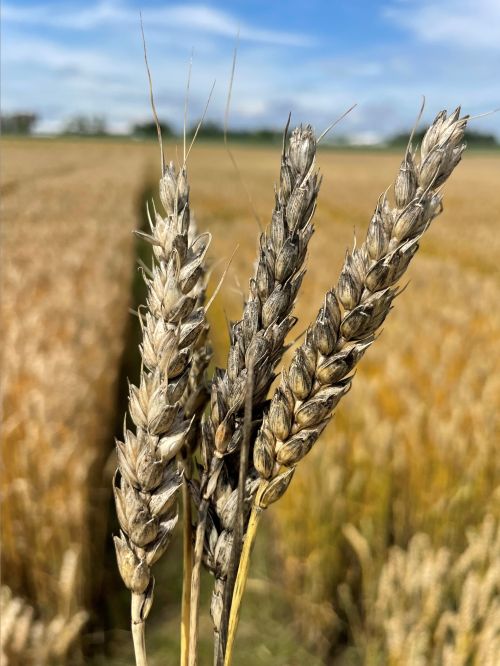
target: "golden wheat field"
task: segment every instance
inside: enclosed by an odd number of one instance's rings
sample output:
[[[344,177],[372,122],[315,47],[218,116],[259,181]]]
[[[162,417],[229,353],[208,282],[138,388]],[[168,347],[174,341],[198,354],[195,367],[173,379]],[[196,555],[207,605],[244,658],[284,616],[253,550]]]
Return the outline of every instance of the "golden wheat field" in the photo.
[[[340,406],[327,434],[301,465],[285,498],[268,512],[249,586],[250,603],[244,608],[235,664],[326,664],[379,666],[496,666],[500,661],[500,273],[500,154],[470,152],[445,187],[445,213],[434,222],[410,268],[408,286],[397,300],[381,335],[361,363],[350,394]],[[2,332],[2,649],[6,664],[91,663],[91,634],[101,634],[103,587],[108,606],[124,601],[103,579],[113,555],[108,547],[110,477],[114,467],[113,436],[123,415],[120,393],[126,358],[137,353],[129,334],[137,246],[130,231],[141,225],[145,193],[154,191],[159,158],[155,144],[107,141],[3,141],[1,310]],[[318,160],[323,179],[305,278],[297,309],[297,333],[304,330],[321,305],[324,292],[337,282],[346,248],[364,235],[377,199],[393,180],[402,156],[398,152],[324,150]],[[189,166],[192,205],[199,229],[211,231],[212,290],[237,246],[222,288],[209,313],[216,365],[224,365],[228,341],[227,320],[239,318],[255,255],[258,226],[246,193],[223,147],[201,143],[193,149]],[[279,165],[279,147],[234,147],[241,174],[263,227],[268,223]],[[175,623],[177,610],[169,598],[166,612],[158,608],[152,664],[174,662],[172,640],[158,637]],[[273,630],[278,637],[270,649],[262,645]],[[129,663],[122,651],[116,663]]]

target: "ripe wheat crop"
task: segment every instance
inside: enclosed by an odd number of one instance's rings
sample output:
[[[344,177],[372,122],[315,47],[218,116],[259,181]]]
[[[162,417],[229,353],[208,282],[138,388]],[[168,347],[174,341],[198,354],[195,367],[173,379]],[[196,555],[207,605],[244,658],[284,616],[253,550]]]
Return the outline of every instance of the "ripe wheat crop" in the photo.
[[[152,604],[153,580],[148,569],[165,550],[176,521],[176,494],[181,482],[173,456],[183,450],[184,469],[193,469],[191,426],[201,416],[201,434],[199,476],[185,475],[190,493],[183,495],[185,524],[184,580],[180,663],[195,666],[198,662],[198,611],[202,562],[215,577],[211,611],[214,628],[214,665],[231,666],[240,607],[249,570],[250,556],[262,512],[286,493],[296,469],[326,428],[339,401],[349,391],[357,363],[376,339],[396,297],[402,293],[401,281],[432,222],[443,211],[443,186],[461,160],[468,116],[461,117],[459,108],[451,114],[440,112],[424,135],[421,146],[414,150],[411,138],[388,196],[387,191],[379,196],[364,241],[348,251],[336,285],[326,291],[323,304],[289,362],[281,370],[281,381],[269,395],[286,347],[286,338],[297,320],[291,313],[304,277],[303,266],[311,236],[320,181],[316,166],[317,140],[311,127],[285,130],[279,180],[270,224],[259,236],[256,265],[240,319],[229,324],[229,349],[226,369],[216,368],[210,387],[210,406],[188,423],[183,396],[192,374],[198,341],[206,345],[205,303],[196,294],[203,291],[205,271],[203,264],[208,241],[189,234],[190,210],[186,160],[178,169],[163,162],[159,190],[166,217],[155,213],[150,234],[141,234],[153,247],[155,258],[151,272],[144,276],[149,292],[144,314],[139,313],[143,330],[142,358],[146,370],[139,387],[130,387],[129,412],[137,433],[125,432],[125,443],[116,443],[119,462],[115,501],[123,533],[116,541],[118,562],[123,581],[132,593],[132,630],[137,666],[147,665],[144,623]],[[191,501],[197,509],[197,520],[191,525]]]
[[[186,168],[164,165],[160,187],[163,209],[150,207],[151,227],[142,234],[156,258],[141,268],[150,296],[138,312],[143,330],[143,379],[130,389],[130,417],[118,450],[119,472],[113,483],[122,533],[117,535],[121,574],[135,596],[133,623],[139,664],[146,663],[143,624],[152,603],[152,574],[162,566],[181,500],[185,565],[180,664],[196,664],[198,628],[199,568],[204,565],[214,576],[211,608],[216,664],[229,663],[256,515],[291,483],[269,514],[269,552],[276,581],[252,582],[250,594],[281,595],[291,607],[302,640],[326,663],[340,654],[342,665],[494,664],[498,647],[499,387],[496,257],[500,248],[493,224],[500,199],[492,184],[500,170],[497,156],[468,155],[443,189],[440,182],[460,155],[463,119],[440,115],[420,158],[415,146],[406,155],[318,151],[310,127],[287,134],[276,194],[271,185],[280,165],[278,151],[250,147],[234,151],[265,229],[254,257],[247,230],[254,221],[238,187],[217,190],[215,183],[235,177],[222,147],[196,146]],[[103,471],[114,425],[115,387],[129,302],[136,195],[155,153],[151,146],[81,144],[51,145],[51,172],[41,177],[37,165],[46,162],[47,149],[35,144],[10,144],[10,166],[3,176],[4,441],[2,451],[2,528],[4,585],[0,603],[10,631],[2,631],[2,648],[12,664],[31,662],[35,653],[50,663],[64,661],[90,614],[89,565],[101,556],[105,525],[95,521],[95,508],[106,502]],[[204,292],[215,259],[228,258],[240,243],[218,297],[206,307]],[[204,417],[210,352],[206,320],[210,321],[216,368]],[[396,286],[418,243],[422,247],[408,269],[408,289],[393,302]],[[360,368],[331,425],[325,426],[332,408],[347,391],[358,359]],[[445,197],[446,213],[427,230],[429,219],[440,210],[440,195]],[[346,257],[341,257],[355,226],[357,241]],[[214,264],[209,295],[223,270]],[[241,308],[246,275],[254,271]],[[234,663],[246,663],[236,644]],[[381,321],[394,306],[378,340]],[[42,653],[50,639],[55,651]]]
[[[2,621],[2,646],[19,664],[44,663],[67,652],[89,614],[93,587],[99,584],[99,570],[94,561],[102,559],[106,532],[106,507],[109,483],[103,472],[114,427],[117,378],[123,346],[133,264],[133,245],[130,229],[135,217],[134,187],[138,197],[145,166],[140,157],[122,161],[120,186],[109,188],[115,165],[123,160],[120,148],[95,145],[80,151],[80,144],[58,143],[54,145],[4,142],[3,153],[6,165],[2,174],[2,282],[1,286],[2,352],[2,466],[1,509],[2,573],[9,590],[2,590],[2,605],[10,603],[5,613],[29,635],[22,639],[19,627],[14,627],[12,640]],[[77,558],[72,574],[68,575],[70,558]]]

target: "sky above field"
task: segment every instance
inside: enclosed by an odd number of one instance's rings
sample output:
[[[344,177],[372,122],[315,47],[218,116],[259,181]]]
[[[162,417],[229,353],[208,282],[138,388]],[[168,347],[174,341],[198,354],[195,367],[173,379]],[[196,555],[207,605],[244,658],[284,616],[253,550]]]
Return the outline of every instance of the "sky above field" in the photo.
[[[427,120],[440,109],[462,103],[467,112],[478,114],[500,106],[500,0],[290,0],[283,2],[268,0],[202,2],[198,3],[151,0],[97,0],[32,2],[24,0],[7,0],[2,3],[2,108],[4,112],[33,111],[40,116],[39,130],[56,131],[77,114],[105,116],[109,129],[122,132],[133,122],[149,120],[150,114],[138,14],[142,11],[159,114],[178,128],[182,123],[185,89],[190,55],[193,50],[190,108],[191,123],[201,114],[214,78],[217,83],[207,116],[220,123],[223,119],[233,51],[239,29],[238,59],[232,98],[231,127],[282,127],[289,110],[296,121],[308,121],[321,129],[352,104],[359,104],[337,131],[367,143],[410,127],[418,110],[422,93],[427,97]],[[475,129],[500,133],[500,113],[477,121]]]

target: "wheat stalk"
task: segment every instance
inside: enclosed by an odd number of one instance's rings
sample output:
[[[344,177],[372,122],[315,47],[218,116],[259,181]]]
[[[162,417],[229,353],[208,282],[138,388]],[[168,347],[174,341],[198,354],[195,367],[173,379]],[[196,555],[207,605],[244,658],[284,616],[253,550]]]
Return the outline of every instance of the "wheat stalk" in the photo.
[[[182,498],[183,514],[183,575],[181,621],[181,657],[180,662],[182,666],[187,666],[189,658],[189,636],[191,585],[193,558],[193,522],[191,497],[189,486],[193,470],[193,455],[199,442],[201,418],[210,394],[206,376],[206,371],[212,355],[211,346],[207,338],[210,325],[206,323],[196,342],[192,356],[187,386],[180,402],[183,408],[186,419],[193,421],[185,443],[181,450],[180,455],[183,472]],[[200,278],[193,289],[193,294],[196,298],[198,307],[205,306],[207,273],[205,264],[203,262],[200,266]],[[196,225],[192,216],[189,232],[190,243],[196,239]]]
[[[59,597],[57,613],[52,617],[36,617],[36,610],[26,600],[14,595],[9,587],[3,584],[0,588],[0,611],[2,619],[2,630],[0,636],[0,662],[6,666],[19,664],[42,666],[64,662],[88,619],[88,613],[84,610],[75,608],[75,588],[78,584],[78,570],[81,565],[79,548],[73,547],[65,552],[58,581],[56,585]]]
[[[142,366],[139,386],[129,385],[129,415],[135,426],[135,433],[124,427],[124,442],[117,441],[118,466],[113,485],[121,533],[119,537],[114,537],[120,574],[132,593],[132,628],[137,666],[147,664],[144,640],[144,624],[152,604],[154,581],[150,568],[166,550],[178,518],[177,498],[182,479],[175,456],[186,443],[191,423],[180,403],[189,383],[193,354],[200,336],[206,329],[204,306],[198,304],[200,283],[204,278],[202,265],[210,240],[208,233],[189,239],[190,218],[189,193],[185,164],[178,172],[172,162],[164,170],[160,183],[160,197],[166,213],[165,219],[155,210],[153,219],[149,216],[151,234],[137,233],[152,245],[156,261],[149,276],[144,274],[148,290],[146,314],[140,318],[143,332],[143,342],[141,346]]]
[[[500,582],[500,526],[497,518],[488,513],[481,524],[467,531],[467,544],[459,555],[455,555],[446,547],[434,548],[430,537],[424,533],[414,534],[405,551],[396,546],[392,547],[378,577],[377,584],[367,592],[366,622],[370,624],[370,630],[359,635],[358,646],[367,656],[374,647],[377,654],[384,655],[388,663],[403,663],[413,666],[424,663],[433,666],[474,663],[492,666],[497,663],[500,652],[500,605],[498,597]],[[363,547],[369,550],[365,538],[351,525],[351,531]],[[363,585],[368,588],[369,582],[363,579]]]
[[[252,418],[258,422],[271,384],[275,376],[274,371],[285,350],[285,338],[297,320],[290,314],[304,274],[303,267],[309,241],[313,232],[312,222],[320,181],[315,169],[316,142],[311,126],[295,128],[286,146],[286,130],[281,162],[280,183],[270,226],[260,237],[257,264],[242,319],[231,326],[230,347],[226,371],[217,371],[212,386],[210,414],[204,423],[202,445],[205,474],[202,480],[195,567],[199,568],[207,512],[209,516],[210,533],[205,541],[205,563],[216,579],[211,607],[216,643],[227,625],[234,581],[238,564],[238,544],[233,542],[233,528],[238,512],[237,491],[239,472],[238,457],[243,437],[243,409],[247,387],[249,365],[253,366]],[[192,606],[194,630],[193,641],[196,635],[196,619],[199,572],[195,570]]]
[[[6,146],[2,184],[7,176],[7,162],[15,187],[1,195],[1,237],[2,254],[0,319],[2,323],[1,421],[0,521],[1,563],[4,583],[33,606],[36,617],[49,621],[59,616],[60,590],[55,582],[68,552],[77,543],[80,555],[71,602],[75,609],[88,610],[100,587],[104,568],[94,566],[103,551],[107,529],[108,471],[105,465],[116,416],[116,388],[124,346],[130,281],[133,269],[133,239],[128,229],[137,218],[136,201],[143,186],[148,157],[143,154],[124,160],[120,147],[96,143],[86,146],[63,142],[44,146],[31,144],[29,161],[22,158],[22,149],[16,142]],[[49,165],[65,164],[64,169],[48,168],[47,180],[38,181],[36,176]],[[61,196],[61,187],[74,205],[70,216]],[[115,171],[117,161],[121,163],[118,176],[110,188],[109,174]],[[77,649],[80,637],[77,630],[73,636]]]
[[[409,144],[394,184],[395,207],[391,207],[385,194],[380,198],[363,244],[347,253],[336,289],[329,290],[315,321],[308,329],[305,341],[297,350],[287,371],[283,371],[280,387],[276,391],[255,441],[254,452],[254,466],[260,477],[260,484],[254,500],[232,604],[225,664],[230,665],[240,605],[248,572],[250,551],[254,540],[261,512],[286,492],[297,464],[310,450],[328,423],[337,404],[350,388],[353,368],[371,344],[391,308],[392,301],[400,292],[396,286],[418,249],[419,240],[432,221],[442,210],[442,196],[438,191],[460,160],[465,146],[462,142],[468,117],[461,117],[459,108],[448,117],[445,111],[438,114],[422,140],[420,161],[416,163]]]

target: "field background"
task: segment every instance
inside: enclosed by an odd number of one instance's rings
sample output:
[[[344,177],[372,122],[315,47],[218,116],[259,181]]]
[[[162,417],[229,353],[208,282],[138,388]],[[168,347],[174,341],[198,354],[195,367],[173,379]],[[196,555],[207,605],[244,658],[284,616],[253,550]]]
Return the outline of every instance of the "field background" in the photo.
[[[379,339],[361,363],[353,388],[313,453],[301,464],[286,498],[270,510],[258,544],[242,621],[235,664],[304,664],[495,664],[500,651],[500,456],[500,355],[499,270],[500,155],[470,152],[445,187],[445,213],[435,221],[409,271],[409,281]],[[130,232],[143,224],[144,201],[155,191],[159,154],[153,142],[4,140],[2,148],[2,320],[3,334],[2,555],[5,608],[16,594],[28,605],[10,615],[46,636],[55,635],[72,662],[131,664],[125,593],[117,576],[108,533],[114,524],[107,490],[114,465],[112,441],[123,414],[124,377],[137,371],[137,330],[127,308],[141,301],[141,285],[134,267],[134,256],[145,252]],[[303,288],[299,297],[297,334],[305,328],[320,306],[324,292],[336,282],[346,248],[365,232],[377,198],[392,182],[402,156],[396,152],[322,150],[318,156],[323,182]],[[199,228],[212,232],[213,289],[236,245],[238,247],[223,287],[210,313],[216,364],[224,365],[227,346],[226,319],[238,319],[254,260],[258,227],[246,194],[223,146],[201,143],[194,148],[189,165],[192,205]],[[150,623],[152,664],[175,663],[178,646],[179,543],[157,564],[158,592]],[[233,147],[242,176],[263,226],[268,223],[279,164],[279,147]],[[202,664],[209,663],[210,624],[204,605]],[[81,629],[83,638],[76,652],[68,648]]]

